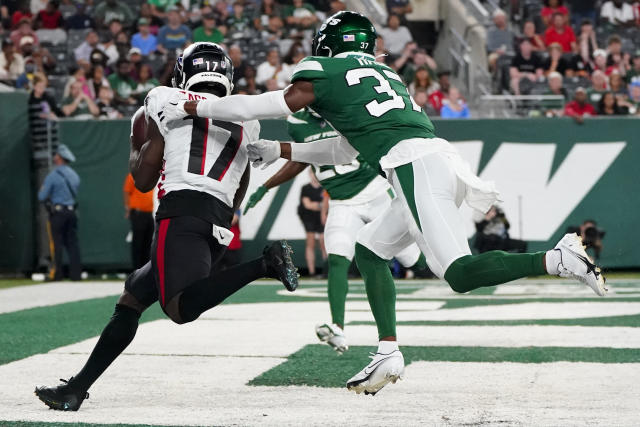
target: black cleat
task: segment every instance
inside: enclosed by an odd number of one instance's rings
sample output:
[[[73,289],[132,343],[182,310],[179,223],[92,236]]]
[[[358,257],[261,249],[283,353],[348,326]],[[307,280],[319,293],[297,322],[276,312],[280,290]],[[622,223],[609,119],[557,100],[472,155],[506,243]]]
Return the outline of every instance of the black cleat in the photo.
[[[73,377],[68,381],[63,379],[59,379],[64,383],[54,387],[36,387],[34,392],[42,402],[43,402],[51,409],[65,411],[77,411],[85,399],[89,398],[89,392],[73,390],[69,384]]]
[[[287,290],[291,292],[295,290],[298,286],[298,279],[299,275],[296,268],[293,263],[291,256],[293,252],[291,248],[285,240],[279,240],[264,249],[263,254],[267,268],[274,276],[282,282]]]

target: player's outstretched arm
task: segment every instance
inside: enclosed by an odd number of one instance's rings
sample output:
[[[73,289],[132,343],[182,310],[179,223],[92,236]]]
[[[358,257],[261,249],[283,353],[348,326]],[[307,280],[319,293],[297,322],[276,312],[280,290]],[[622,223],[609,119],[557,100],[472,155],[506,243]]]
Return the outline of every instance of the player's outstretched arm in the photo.
[[[286,116],[314,102],[313,83],[305,81],[298,81],[283,90],[270,92],[258,95],[232,95],[227,97],[195,101],[189,101],[182,99],[169,100],[163,107],[164,115],[167,122],[183,119],[188,116],[196,116],[225,121],[243,121],[276,118]]]
[[[264,197],[268,190],[292,179],[304,170],[309,165],[302,163],[289,161],[279,171],[267,180],[264,184],[257,188],[255,192],[251,195],[243,213],[246,214],[248,210],[256,206],[259,201]]]
[[[253,166],[267,165],[278,159],[279,157],[298,162],[328,165],[338,165],[350,163],[357,157],[358,153],[348,142],[343,136],[339,136],[325,139],[314,142],[302,144],[294,144],[261,139],[247,146],[249,160],[253,162]]]

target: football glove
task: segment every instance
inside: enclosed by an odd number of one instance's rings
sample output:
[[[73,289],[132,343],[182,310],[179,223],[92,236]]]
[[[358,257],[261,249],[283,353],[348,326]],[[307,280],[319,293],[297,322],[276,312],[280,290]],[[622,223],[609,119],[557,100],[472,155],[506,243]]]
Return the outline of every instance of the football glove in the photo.
[[[258,187],[256,191],[250,196],[244,210],[243,215],[247,213],[249,209],[255,207],[257,203],[261,200],[268,191],[268,187],[267,189],[263,184],[262,186]]]
[[[255,142],[247,145],[248,156],[254,168],[261,166],[263,170],[270,165],[279,159],[281,153],[279,141],[260,139]]]
[[[166,127],[169,123],[177,120],[181,120],[188,116],[188,115],[184,109],[184,105],[187,101],[186,97],[182,94],[176,93],[164,104],[162,109],[163,119],[163,125]]]

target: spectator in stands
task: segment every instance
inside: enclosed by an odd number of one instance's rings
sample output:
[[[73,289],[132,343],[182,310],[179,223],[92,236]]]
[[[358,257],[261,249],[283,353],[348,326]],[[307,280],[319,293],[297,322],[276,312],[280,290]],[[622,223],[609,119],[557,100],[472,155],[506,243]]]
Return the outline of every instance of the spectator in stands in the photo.
[[[256,74],[256,83],[259,85],[269,86],[271,84],[280,89],[286,87],[289,83],[289,75],[286,71],[283,71],[283,67],[280,58],[279,53],[277,49],[271,49],[267,54],[266,60],[257,67]]]
[[[630,68],[629,60],[631,55],[625,54],[622,50],[622,40],[618,35],[614,34],[608,38],[607,54],[608,52],[606,65],[607,69],[606,73],[610,75],[613,71],[617,71],[625,75],[628,68]]]
[[[593,62],[592,67],[593,71],[597,70],[601,71],[606,74],[607,70],[606,62],[607,60],[607,52],[603,49],[597,49],[593,54]]]
[[[413,37],[407,27],[400,25],[400,19],[397,15],[391,14],[388,18],[387,25],[378,32],[383,37],[386,50],[394,57],[401,55],[403,50],[407,44],[413,41]]]
[[[202,25],[195,29],[193,33],[193,42],[207,42],[220,43],[224,40],[224,35],[216,26],[215,15],[211,12],[210,12],[202,16]]]
[[[131,39],[131,43],[132,47],[138,48],[143,56],[147,56],[156,51],[157,41],[156,37],[152,34],[150,32],[149,20],[146,18],[140,18],[138,21],[138,32],[133,35]]]
[[[598,104],[598,115],[624,115],[628,114],[628,109],[624,107],[619,106],[617,100],[615,96],[611,91],[606,91],[602,96]]]
[[[238,93],[251,95],[258,94],[262,92],[257,85],[255,79],[256,75],[256,71],[252,66],[247,66],[245,70],[244,75],[240,80],[239,78],[237,85],[235,89]]]
[[[301,30],[305,30],[312,29],[317,24],[318,20],[317,16],[315,14],[315,9],[312,5],[301,0],[292,0],[292,6],[285,7],[284,14],[285,20],[288,26]]]
[[[564,101],[551,100],[546,100],[541,103],[542,108],[546,116],[549,117],[562,116],[564,109],[564,102],[568,97],[567,91],[563,86],[563,78],[561,74],[557,72],[552,72],[547,76],[548,84],[548,89],[545,93],[545,95],[549,95],[562,96]]]
[[[104,75],[104,67],[100,65],[96,65],[91,68],[89,75],[89,79],[88,84],[91,98],[95,100],[98,96],[100,88],[103,86],[110,88],[109,82]]]
[[[94,49],[98,48],[99,40],[98,33],[92,30],[88,32],[83,43],[82,43],[74,50],[74,54],[76,61],[79,65],[88,67],[90,62],[90,58],[91,54]]]
[[[626,72],[625,79],[627,84],[631,84],[635,82],[640,82],[640,50],[637,50],[632,56],[630,69]]]
[[[593,23],[596,22],[597,15],[596,6],[598,0],[568,0],[571,10],[571,23],[574,28],[577,28],[579,24],[580,24],[586,20],[588,20]]]
[[[306,56],[302,43],[299,41],[295,41],[291,46],[289,50],[282,60],[283,62],[283,72],[288,75],[288,80],[290,80],[293,74],[293,71],[297,63],[301,60]]]
[[[102,33],[101,42],[97,48],[105,54],[107,59],[106,63],[108,67],[113,67],[117,61],[120,57],[118,50],[113,37],[110,32]]]
[[[386,0],[386,6],[388,14],[394,14],[398,16],[402,22],[406,22],[406,17],[405,15],[409,14],[413,11],[412,6],[409,0]]]
[[[627,99],[628,91],[624,82],[622,75],[619,71],[615,70],[610,74],[609,79],[609,84],[610,90],[616,97],[619,105],[620,104]]]
[[[416,70],[415,75],[413,81],[409,84],[408,88],[411,95],[415,97],[416,93],[419,91],[425,91],[427,96],[440,88],[437,83],[432,81],[431,76],[426,66],[422,66]]]
[[[164,21],[157,17],[153,15],[151,5],[148,3],[142,3],[140,7],[140,18],[145,18],[149,21],[150,33],[157,36],[160,27],[164,26]]]
[[[75,13],[67,18],[66,17],[65,24],[67,29],[72,30],[81,30],[90,28],[94,28],[94,22],[92,17],[88,13],[84,2],[77,1],[75,7]]]
[[[271,16],[283,16],[283,10],[282,5],[275,0],[263,0],[255,10],[253,20],[254,27],[259,31],[263,31],[267,27]]]
[[[593,21],[585,20],[581,22],[580,31],[578,39],[579,47],[579,52],[582,59],[584,63],[588,63],[593,54],[598,48],[596,36],[593,26]]]
[[[14,12],[11,17],[11,23],[10,28],[13,29],[18,28],[21,22],[26,19],[30,24],[33,17],[30,7],[29,1],[24,0],[19,3],[19,5]]]
[[[114,100],[116,105],[133,105],[137,104],[137,101],[133,95],[137,84],[130,76],[131,64],[129,60],[125,58],[122,58],[117,61],[116,68],[116,73],[111,74],[108,78],[111,87],[114,91]]]
[[[622,0],[610,0],[603,3],[600,13],[600,18],[610,26],[613,27],[619,27],[630,26],[635,23],[632,6]]]
[[[529,39],[524,37],[519,44],[519,51],[513,59],[509,70],[510,76],[510,85],[515,95],[521,95],[520,86],[521,79],[526,79],[532,82],[534,82],[543,76],[542,64],[538,56],[533,53],[533,48]]]
[[[448,94],[448,100],[444,102],[444,103],[440,111],[440,116],[445,119],[465,119],[470,118],[470,112],[468,107],[465,101],[461,98],[459,90],[454,86],[450,86]]]
[[[62,14],[59,10],[58,0],[51,0],[47,2],[46,8],[40,11],[37,15],[34,24],[38,30],[37,32],[41,41],[46,41],[55,44],[65,42],[67,38],[66,32],[64,29],[64,22]]]
[[[435,90],[428,97],[429,102],[433,107],[439,115],[444,102],[447,98],[450,87],[450,71],[442,71],[438,73],[438,81],[439,89]]]
[[[71,86],[69,96],[62,100],[62,110],[67,117],[90,118],[91,116],[98,117],[100,110],[94,102],[87,94],[83,92],[82,87],[83,83],[80,81],[75,81]]]
[[[634,82],[629,85],[629,98],[627,102],[627,108],[629,109],[629,113],[636,115],[640,114],[640,82]]]
[[[16,52],[13,42],[9,39],[4,39],[2,46],[2,53],[0,53],[0,80],[11,81],[17,80],[19,76],[23,74],[25,70],[25,63],[24,58],[20,54]]]
[[[98,92],[98,96],[97,105],[99,109],[99,119],[114,119],[121,118],[122,114],[114,107],[112,105],[113,100],[114,96],[113,90],[108,86],[100,86]]]
[[[570,60],[569,60],[564,56],[561,45],[558,43],[553,43],[548,47],[549,55],[547,60],[544,66],[545,74],[547,75],[553,72],[557,72],[564,76],[568,76],[570,77],[574,75],[573,65]]]
[[[276,42],[284,37],[286,31],[284,27],[284,23],[281,17],[274,15],[269,18],[267,27],[263,30],[261,35],[262,39],[270,43]]]
[[[496,9],[493,14],[493,20],[494,26],[489,29],[487,33],[487,49],[489,66],[490,70],[495,71],[498,58],[506,53],[513,52],[513,47],[514,35],[512,31],[508,29],[506,14],[500,9]]]
[[[21,38],[19,48],[21,54],[25,61],[25,66],[30,63],[34,64],[37,71],[45,72],[49,72],[55,68],[56,64],[56,60],[46,48],[43,48],[34,44],[34,40],[29,36]]]
[[[573,100],[565,105],[564,114],[565,116],[574,118],[579,124],[583,123],[583,118],[597,115],[596,109],[591,104],[587,102],[587,91],[582,87],[578,87],[575,92]]]
[[[544,6],[541,11],[541,16],[544,23],[547,28],[552,24],[552,18],[554,14],[559,13],[563,15],[565,19],[565,24],[568,24],[569,20],[569,11],[564,5],[562,0],[543,0]]]
[[[418,48],[416,43],[410,42],[405,47],[401,56],[394,61],[391,66],[400,73],[405,83],[408,84],[413,80],[416,70],[422,67],[426,67],[435,79],[436,75],[437,63],[427,54],[426,49]]]
[[[228,48],[228,53],[233,65],[234,70],[233,81],[234,85],[237,85],[239,80],[245,77],[246,70],[249,66],[244,60],[242,51],[239,45],[235,44]]]
[[[578,53],[578,51],[575,34],[570,26],[566,24],[564,15],[560,13],[553,13],[552,24],[545,32],[544,39],[545,37],[545,44],[548,46],[554,43],[559,43],[562,47],[564,53]]]
[[[245,15],[244,10],[244,5],[239,1],[233,2],[233,13],[226,19],[227,36],[232,39],[241,37],[245,35],[245,32],[248,32],[250,28],[251,22],[248,16]]]
[[[80,82],[82,86],[82,92],[84,93],[93,99],[91,90],[90,89],[90,85],[86,78],[85,69],[76,65],[71,68],[70,76],[67,81],[64,88],[62,95],[64,99],[70,95],[71,86],[76,82]]]
[[[171,6],[167,8],[168,23],[160,28],[157,39],[157,50],[163,54],[166,54],[170,51],[175,51],[182,48],[185,44],[191,40],[191,31],[187,26],[183,25],[177,6]]]
[[[59,9],[61,13],[64,20],[65,20],[75,14],[76,10],[76,5],[75,5],[73,0],[62,0],[59,5]]]
[[[37,34],[33,30],[31,26],[31,20],[26,17],[20,20],[15,30],[11,32],[10,37],[13,42],[15,46],[20,46],[20,42],[23,37],[30,37],[33,44],[39,44],[39,40]]]
[[[536,33],[535,22],[528,20],[530,21],[525,21],[523,28],[523,37],[528,39],[532,46],[532,50],[536,52],[541,51],[546,51],[547,48],[541,36]]]
[[[151,13],[156,17],[163,20],[167,17],[168,8],[176,5],[180,1],[176,0],[147,0],[148,4],[150,5]]]
[[[595,70],[591,77],[592,82],[592,86],[587,90],[587,94],[588,100],[594,107],[597,107],[603,95],[608,89],[608,82],[607,77],[603,71],[599,70]]]
[[[231,8],[229,4],[228,4],[226,0],[218,0],[213,7],[213,12],[216,16],[216,20],[218,25],[223,25],[226,21],[230,14],[230,10]]]
[[[50,123],[49,130],[47,126],[47,121],[54,120],[58,117],[64,117],[64,114],[57,104],[55,100],[47,91],[48,80],[45,74],[40,72],[35,72],[33,75],[32,90],[30,94],[28,102],[29,112],[29,127],[31,131],[32,146],[33,152],[48,152],[49,148],[47,140],[50,136],[52,146],[56,147],[58,143],[57,130],[57,123],[54,121]]]
[[[123,26],[128,27],[133,24],[135,17],[128,5],[124,2],[119,0],[105,0],[97,5],[93,13],[93,17],[99,27],[106,28],[112,20],[116,19],[121,22]]]
[[[138,98],[139,104],[143,105],[142,104],[148,92],[155,87],[159,86],[160,84],[157,79],[153,78],[153,72],[149,64],[141,64],[138,74],[137,85],[134,92]]]

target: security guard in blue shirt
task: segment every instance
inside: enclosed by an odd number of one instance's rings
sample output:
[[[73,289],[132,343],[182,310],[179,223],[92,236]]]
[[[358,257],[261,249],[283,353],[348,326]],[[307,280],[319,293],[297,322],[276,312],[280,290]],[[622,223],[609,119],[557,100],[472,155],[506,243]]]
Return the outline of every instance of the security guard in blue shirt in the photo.
[[[76,199],[80,181],[79,175],[67,164],[75,161],[75,157],[66,145],[60,144],[52,161],[57,166],[46,176],[38,195],[39,200],[47,206],[49,213],[49,222],[48,227],[50,242],[51,257],[53,265],[49,273],[49,280],[59,280],[63,279],[62,270],[62,248],[66,248],[69,260],[69,275],[71,280],[80,280],[82,271],[77,233]]]

